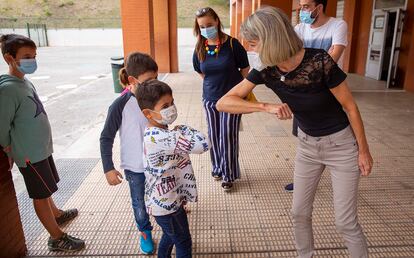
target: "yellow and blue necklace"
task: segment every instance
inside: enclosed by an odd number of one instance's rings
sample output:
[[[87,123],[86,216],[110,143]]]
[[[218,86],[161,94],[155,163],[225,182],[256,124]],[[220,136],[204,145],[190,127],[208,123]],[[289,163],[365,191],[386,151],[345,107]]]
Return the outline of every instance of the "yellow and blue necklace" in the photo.
[[[205,48],[208,55],[213,56],[219,53],[220,48],[221,44],[219,39],[218,38],[217,44],[214,50],[211,50],[209,49],[208,40],[205,40]]]

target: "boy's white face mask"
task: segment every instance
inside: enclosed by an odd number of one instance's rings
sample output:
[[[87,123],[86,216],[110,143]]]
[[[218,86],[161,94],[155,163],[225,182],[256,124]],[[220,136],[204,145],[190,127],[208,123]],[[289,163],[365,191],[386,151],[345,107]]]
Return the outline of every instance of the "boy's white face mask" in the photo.
[[[167,125],[171,124],[175,121],[178,116],[178,114],[177,109],[175,105],[173,105],[169,107],[161,110],[162,111],[157,112],[152,110],[152,112],[159,113],[161,116],[161,120],[160,120],[153,118],[153,120],[162,125]]]

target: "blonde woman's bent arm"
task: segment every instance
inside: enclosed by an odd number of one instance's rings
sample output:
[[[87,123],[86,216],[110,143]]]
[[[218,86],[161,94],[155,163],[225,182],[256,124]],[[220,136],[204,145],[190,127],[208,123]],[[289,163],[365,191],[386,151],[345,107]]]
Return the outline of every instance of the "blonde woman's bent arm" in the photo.
[[[246,78],[249,72],[250,68],[250,66],[247,67],[242,69],[240,69],[241,75],[242,73],[243,78]]]
[[[256,102],[255,103],[244,100],[245,97],[257,86],[245,78],[244,80],[234,87],[225,95],[218,101],[216,106],[217,110],[221,112],[225,112],[235,114],[244,114],[256,112],[266,112],[274,114],[280,119],[289,119],[292,117],[292,113],[290,109],[287,104],[272,104],[268,103]]]

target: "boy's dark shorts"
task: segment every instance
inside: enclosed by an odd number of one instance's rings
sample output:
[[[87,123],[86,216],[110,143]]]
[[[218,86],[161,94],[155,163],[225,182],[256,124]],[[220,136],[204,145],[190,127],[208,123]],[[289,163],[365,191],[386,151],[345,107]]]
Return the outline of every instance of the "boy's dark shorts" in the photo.
[[[35,163],[28,163],[26,168],[18,167],[24,179],[28,193],[30,198],[35,199],[44,199],[49,197],[58,190],[57,183],[60,181],[53,158],[54,157],[50,156],[48,158],[39,162]]]

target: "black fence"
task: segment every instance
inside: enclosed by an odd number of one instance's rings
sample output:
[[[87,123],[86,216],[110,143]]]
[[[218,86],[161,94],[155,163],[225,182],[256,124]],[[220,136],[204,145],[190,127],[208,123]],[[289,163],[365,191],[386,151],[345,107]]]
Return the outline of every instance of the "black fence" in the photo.
[[[18,29],[25,28],[27,24],[44,24],[50,29],[73,28],[83,29],[90,28],[121,28],[121,17],[101,18],[64,18],[50,17],[46,18],[38,17],[29,17],[7,18],[0,18],[0,29]]]
[[[38,47],[44,47],[50,45],[48,44],[47,29],[45,24],[29,24],[28,22],[27,27],[27,29],[28,37],[34,41]]]

